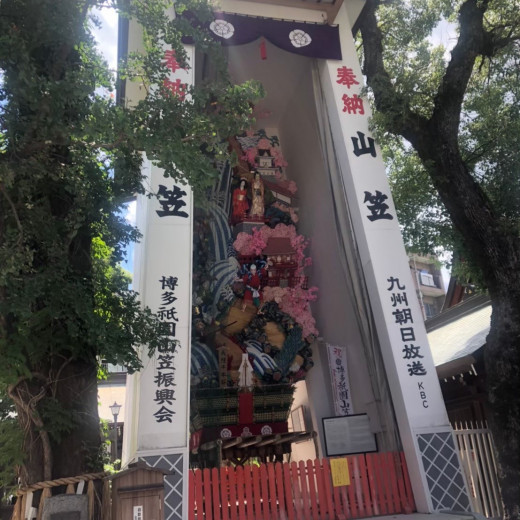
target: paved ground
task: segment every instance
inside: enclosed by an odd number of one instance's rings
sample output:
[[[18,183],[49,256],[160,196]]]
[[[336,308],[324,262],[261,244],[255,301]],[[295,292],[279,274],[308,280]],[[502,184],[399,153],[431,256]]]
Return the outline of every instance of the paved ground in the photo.
[[[406,515],[392,515],[373,517],[374,519],[381,520],[476,520],[481,520],[484,518],[482,516],[474,513],[434,513],[430,514],[422,513],[413,513]]]

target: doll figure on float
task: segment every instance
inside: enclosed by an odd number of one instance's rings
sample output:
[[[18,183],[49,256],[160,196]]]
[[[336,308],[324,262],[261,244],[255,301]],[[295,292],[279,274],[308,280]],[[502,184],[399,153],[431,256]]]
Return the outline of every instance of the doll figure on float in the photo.
[[[240,181],[240,185],[233,191],[232,198],[232,223],[234,224],[240,222],[244,219],[249,208],[249,204],[247,198],[247,182],[243,177]]]
[[[250,265],[250,271],[243,275],[244,293],[242,310],[244,311],[247,305],[252,303],[257,309],[260,305],[261,299],[261,285],[262,271],[259,273],[257,267],[254,263]]]
[[[251,188],[252,196],[252,203],[250,213],[250,217],[253,217],[259,219],[263,218],[265,209],[264,206],[264,184],[261,177],[260,173],[255,170]]]

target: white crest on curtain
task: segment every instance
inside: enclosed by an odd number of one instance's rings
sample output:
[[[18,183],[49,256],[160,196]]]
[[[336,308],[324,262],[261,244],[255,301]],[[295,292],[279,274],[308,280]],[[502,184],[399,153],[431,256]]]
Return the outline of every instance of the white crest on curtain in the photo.
[[[228,39],[232,37],[235,31],[234,26],[230,22],[223,20],[214,20],[210,25],[210,30],[216,34],[216,35],[225,39]]]
[[[313,41],[309,34],[299,29],[295,29],[289,33],[289,38],[293,46],[298,48],[303,47],[308,45]]]

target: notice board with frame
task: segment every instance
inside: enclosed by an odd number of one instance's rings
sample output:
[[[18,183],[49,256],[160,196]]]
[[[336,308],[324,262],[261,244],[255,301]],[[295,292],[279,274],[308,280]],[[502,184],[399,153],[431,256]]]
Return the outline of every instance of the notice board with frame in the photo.
[[[336,456],[363,453],[376,452],[378,451],[376,438],[370,429],[369,419],[367,414],[355,414],[351,415],[322,418],[325,441],[325,447],[327,456]]]

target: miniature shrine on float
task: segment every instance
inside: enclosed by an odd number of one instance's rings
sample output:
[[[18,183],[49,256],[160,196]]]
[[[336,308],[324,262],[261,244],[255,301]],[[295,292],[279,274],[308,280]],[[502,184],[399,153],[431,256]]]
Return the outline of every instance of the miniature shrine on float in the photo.
[[[332,13],[324,3],[221,0],[221,9],[207,25],[208,32],[227,49],[230,79],[237,84],[254,78],[262,83],[267,95],[254,106],[251,128],[241,136],[222,136],[238,159],[237,164],[218,163],[219,177],[203,201],[194,200],[190,187],[168,177],[149,157],[144,160],[143,173],[150,196],[137,198],[137,224],[144,237],[136,247],[134,285],[143,302],[166,323],[171,347],[148,356],[143,348],[143,370],[128,378],[123,462],[137,459],[172,470],[165,483],[176,493],[166,493],[176,520],[186,517],[188,469],[240,465],[248,461],[296,461],[370,451],[404,452],[418,512],[430,512],[448,509],[467,510],[469,503],[452,432],[440,390],[381,155],[369,126],[370,107],[363,91],[363,78],[351,30],[364,2],[340,2]],[[193,85],[212,80],[212,62],[186,43],[190,68],[171,67],[171,85]],[[141,32],[130,24],[128,51],[139,49]],[[146,94],[139,84],[126,83],[127,99],[138,99]],[[436,483],[440,472],[445,483],[441,490]]]

